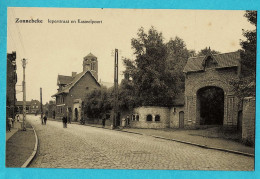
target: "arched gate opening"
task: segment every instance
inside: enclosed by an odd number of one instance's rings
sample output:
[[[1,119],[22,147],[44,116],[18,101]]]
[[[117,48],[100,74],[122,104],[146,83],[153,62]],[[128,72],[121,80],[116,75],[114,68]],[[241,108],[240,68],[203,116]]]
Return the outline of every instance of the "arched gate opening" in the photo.
[[[224,117],[224,92],[221,88],[213,86],[208,86],[202,88],[197,91],[197,113],[199,116],[199,124],[202,125],[223,125]]]

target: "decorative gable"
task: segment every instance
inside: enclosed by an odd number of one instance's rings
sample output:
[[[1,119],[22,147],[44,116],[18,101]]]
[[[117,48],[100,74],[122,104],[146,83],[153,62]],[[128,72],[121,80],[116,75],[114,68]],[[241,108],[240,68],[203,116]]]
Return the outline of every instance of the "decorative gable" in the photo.
[[[214,57],[211,55],[209,55],[205,57],[203,61],[203,64],[202,64],[205,70],[206,67],[207,68],[213,68],[217,67],[218,64]]]

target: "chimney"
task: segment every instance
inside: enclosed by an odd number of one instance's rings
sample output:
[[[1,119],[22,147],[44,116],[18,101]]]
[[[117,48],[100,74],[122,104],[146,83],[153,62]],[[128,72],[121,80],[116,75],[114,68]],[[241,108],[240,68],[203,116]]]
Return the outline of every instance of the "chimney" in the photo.
[[[77,72],[72,72],[72,77],[75,77],[77,74]]]

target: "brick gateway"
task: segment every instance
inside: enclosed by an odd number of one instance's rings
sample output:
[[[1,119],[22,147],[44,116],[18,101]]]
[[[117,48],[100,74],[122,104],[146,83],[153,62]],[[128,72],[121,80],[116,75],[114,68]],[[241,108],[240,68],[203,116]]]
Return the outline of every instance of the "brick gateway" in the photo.
[[[223,126],[228,127],[235,128],[237,127],[238,111],[238,105],[239,101],[236,95],[233,87],[230,82],[239,78],[240,72],[240,56],[239,52],[234,52],[214,55],[209,52],[208,55],[200,57],[193,57],[189,59],[184,69],[185,77],[185,107],[184,126],[193,128],[200,125],[202,120],[200,114],[200,99],[197,93],[202,89],[208,87],[214,87],[222,89],[224,93],[224,103],[223,122]]]

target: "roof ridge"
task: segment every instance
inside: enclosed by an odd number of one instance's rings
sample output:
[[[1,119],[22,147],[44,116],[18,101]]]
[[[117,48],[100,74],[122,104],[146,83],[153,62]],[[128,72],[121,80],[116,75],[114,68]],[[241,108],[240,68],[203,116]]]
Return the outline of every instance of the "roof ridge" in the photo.
[[[239,51],[236,51],[232,52],[228,52],[222,53],[212,54],[213,56],[220,55],[228,54],[233,53],[239,53]],[[206,56],[208,55],[204,55],[202,56],[198,56],[190,57],[187,59],[201,58],[205,57]]]

